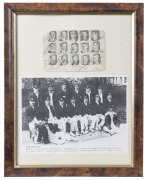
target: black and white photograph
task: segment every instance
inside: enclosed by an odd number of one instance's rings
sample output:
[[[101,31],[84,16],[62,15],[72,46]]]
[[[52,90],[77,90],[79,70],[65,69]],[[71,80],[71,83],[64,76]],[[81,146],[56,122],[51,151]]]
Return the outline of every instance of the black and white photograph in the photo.
[[[49,55],[49,65],[56,65],[57,63],[57,55],[55,54],[51,54],[53,55]]]
[[[72,43],[71,46],[71,52],[72,54],[80,52],[79,51],[79,44],[77,43]]]
[[[68,39],[68,32],[66,31],[61,31],[59,35],[59,41],[67,41]]]
[[[101,58],[100,54],[93,54],[92,59],[92,64],[95,65],[102,63],[101,62]]]
[[[45,33],[43,37],[43,54],[44,66],[44,70],[48,72],[53,71],[51,72],[60,71],[60,72],[67,71],[76,71],[74,72],[86,71],[93,72],[98,71],[102,71],[104,70],[106,66],[105,53],[105,32],[101,30],[89,30],[83,29],[85,30],[63,30],[57,31],[55,30]],[[53,64],[54,63],[50,63],[50,54],[56,54],[56,56],[57,62]],[[69,59],[63,62],[65,63],[61,63],[61,59],[62,55],[64,59],[67,59],[67,55]],[[88,60],[87,61],[87,63],[83,63],[83,58],[85,59],[84,61]],[[93,58],[99,60],[95,60],[93,64]],[[96,55],[94,54],[100,54],[98,55],[94,56]],[[72,65],[77,65],[75,66]]]
[[[91,51],[94,52],[98,52],[100,49],[100,42],[98,41],[94,41],[93,43],[92,41],[92,46]]]
[[[68,63],[68,55],[66,53],[64,56],[63,54],[60,58],[60,65],[67,65]]]
[[[83,43],[81,43],[81,53],[88,53],[89,51],[89,43],[85,42]]]
[[[82,65],[85,65],[83,66],[88,65],[90,64],[90,56],[87,54],[85,54],[81,56],[81,61]]]
[[[47,52],[52,53],[56,53],[56,48],[57,50],[56,43],[52,43],[50,44],[49,45],[49,51]]]
[[[100,32],[98,30],[95,30],[91,31],[91,39],[92,41],[96,41],[100,39]]]
[[[79,55],[77,54],[75,54],[71,56],[71,65],[79,65]]]
[[[22,87],[21,91],[22,95],[22,145],[23,153],[50,153],[48,154],[56,153],[87,153],[122,153],[127,152],[128,147],[127,108],[127,77],[120,77],[89,77],[49,78],[22,78],[21,81]]]
[[[60,53],[66,53],[68,51],[68,47],[67,42],[62,42],[60,45]]]
[[[55,42],[57,39],[57,35],[56,31],[52,31],[49,33],[49,37],[48,41],[53,42]]]
[[[85,30],[80,32],[80,37],[81,41],[88,41],[89,39],[89,31]]]
[[[74,41],[74,42],[78,40],[78,31],[72,30],[73,31],[69,31],[69,39],[70,41]]]

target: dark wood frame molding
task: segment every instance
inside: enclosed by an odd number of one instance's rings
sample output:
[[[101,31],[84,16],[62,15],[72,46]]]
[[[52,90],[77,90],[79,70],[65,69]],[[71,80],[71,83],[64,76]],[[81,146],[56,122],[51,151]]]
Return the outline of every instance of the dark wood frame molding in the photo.
[[[5,38],[4,42],[5,48],[4,47],[5,65],[5,176],[9,177],[30,176],[118,176],[130,176],[139,177],[143,176],[143,32],[144,10],[144,3],[58,3],[60,4],[52,3],[5,3],[4,6],[4,34]],[[55,168],[15,168],[14,165],[14,116],[15,112],[14,105],[14,89],[15,85],[14,52],[15,48],[14,43],[14,15],[19,14],[19,13],[30,14],[45,14],[54,13],[61,14],[68,13],[77,14],[75,13],[84,14],[96,13],[105,14],[117,14],[121,13],[128,14],[133,14],[134,12],[135,18],[135,50],[134,48],[135,54],[134,74],[135,80],[134,84],[135,89],[134,100],[135,101],[134,106],[134,167],[127,168],[125,167],[100,167],[92,167],[88,168],[76,167],[71,168],[67,167]]]

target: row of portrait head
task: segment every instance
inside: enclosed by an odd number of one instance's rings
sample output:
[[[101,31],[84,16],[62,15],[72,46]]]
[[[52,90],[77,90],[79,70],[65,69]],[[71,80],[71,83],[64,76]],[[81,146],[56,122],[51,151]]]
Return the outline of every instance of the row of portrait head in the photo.
[[[60,42],[59,44],[53,43],[53,42],[49,44],[49,48],[48,53],[58,53],[56,52],[63,53],[69,52],[72,53],[79,53],[79,52],[83,53],[94,52],[99,52],[100,50],[100,42],[98,41],[94,41],[90,43],[88,42],[83,42],[79,43],[75,42],[74,43]]]
[[[86,54],[81,55],[77,54],[71,55],[70,56],[66,54],[62,55],[59,56],[55,54],[51,54],[50,56],[49,54],[49,65],[57,65],[55,64],[64,65],[96,65],[101,64],[101,58],[100,54],[90,54],[92,55]]]
[[[90,40],[95,41],[100,39],[100,31],[98,30],[90,30],[92,31],[84,30],[80,31],[74,30],[69,31],[65,30],[63,31],[50,31],[48,35],[49,35],[48,41],[52,42],[59,41],[68,41],[66,40],[73,41],[78,41],[78,40],[82,41],[86,41]]]

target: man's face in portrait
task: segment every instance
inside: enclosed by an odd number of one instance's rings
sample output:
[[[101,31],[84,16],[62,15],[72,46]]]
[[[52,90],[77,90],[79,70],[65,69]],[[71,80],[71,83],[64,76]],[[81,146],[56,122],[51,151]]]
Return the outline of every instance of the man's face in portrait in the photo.
[[[87,56],[83,56],[83,64],[85,65],[89,64],[89,58]]]

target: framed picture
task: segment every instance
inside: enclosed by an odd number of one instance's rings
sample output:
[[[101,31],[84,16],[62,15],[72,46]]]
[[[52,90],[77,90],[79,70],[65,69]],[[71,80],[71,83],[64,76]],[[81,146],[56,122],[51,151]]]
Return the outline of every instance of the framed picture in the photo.
[[[89,4],[81,3],[58,4],[50,3],[7,3],[4,5],[5,25],[5,176],[143,176],[143,16],[143,10],[144,8],[142,3],[121,3]]]

